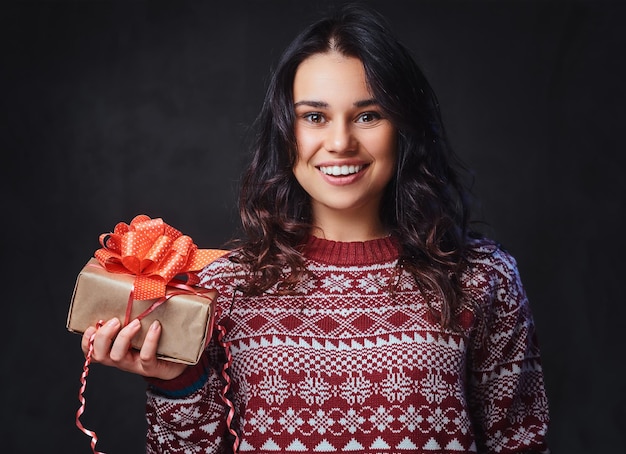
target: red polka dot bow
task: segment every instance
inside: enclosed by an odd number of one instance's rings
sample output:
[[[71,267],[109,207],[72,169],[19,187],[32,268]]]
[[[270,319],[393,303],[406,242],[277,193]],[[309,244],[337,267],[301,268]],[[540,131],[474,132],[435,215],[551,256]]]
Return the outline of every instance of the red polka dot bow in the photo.
[[[164,222],[161,218],[152,219],[145,215],[137,215],[130,224],[118,223],[113,232],[100,235],[100,243],[103,247],[95,252],[95,257],[108,272],[132,274],[136,276],[134,284],[134,299],[139,300],[146,300],[164,297],[166,293],[166,285],[177,275],[186,275],[188,285],[196,285],[200,279],[194,273],[229,251],[210,249],[200,249],[193,243],[192,239]]]

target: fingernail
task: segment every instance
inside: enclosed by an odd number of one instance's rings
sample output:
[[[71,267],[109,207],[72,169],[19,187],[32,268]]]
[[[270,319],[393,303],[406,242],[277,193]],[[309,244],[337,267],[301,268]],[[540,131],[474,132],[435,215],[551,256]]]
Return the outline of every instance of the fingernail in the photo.
[[[133,319],[129,325],[129,326],[133,328],[136,328],[140,326],[140,320],[138,319]]]
[[[107,324],[107,326],[112,327],[119,325],[120,322],[119,321],[117,318],[112,318]]]
[[[160,325],[159,321],[157,320],[156,320],[151,324],[150,329],[150,330],[155,331],[159,329]]]

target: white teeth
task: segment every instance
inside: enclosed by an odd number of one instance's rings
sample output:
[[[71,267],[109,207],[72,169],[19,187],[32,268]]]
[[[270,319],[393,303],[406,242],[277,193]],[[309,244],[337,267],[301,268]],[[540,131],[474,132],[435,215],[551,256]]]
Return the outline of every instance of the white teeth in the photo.
[[[344,175],[348,175],[356,173],[360,171],[364,166],[360,165],[354,166],[356,165],[345,165],[341,166],[325,166],[319,168],[321,172],[327,175],[339,176]]]

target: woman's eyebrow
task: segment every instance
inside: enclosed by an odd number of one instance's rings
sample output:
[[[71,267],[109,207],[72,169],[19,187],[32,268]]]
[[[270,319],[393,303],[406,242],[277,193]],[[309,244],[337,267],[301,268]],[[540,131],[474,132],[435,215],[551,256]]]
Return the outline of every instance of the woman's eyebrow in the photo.
[[[302,100],[304,101],[299,101],[294,104],[294,107],[298,107],[303,105],[311,107],[320,108],[329,108],[329,103],[321,101],[316,101]],[[369,99],[357,101],[353,103],[354,107],[361,108],[379,104],[374,98]]]
[[[378,104],[378,101],[373,98],[365,100],[355,102],[354,105],[355,107],[360,108],[367,107]]]
[[[304,101],[299,101],[294,104],[294,107],[298,107],[303,105],[306,106],[317,108],[328,108],[329,104],[325,102],[321,101],[312,101],[302,100]]]

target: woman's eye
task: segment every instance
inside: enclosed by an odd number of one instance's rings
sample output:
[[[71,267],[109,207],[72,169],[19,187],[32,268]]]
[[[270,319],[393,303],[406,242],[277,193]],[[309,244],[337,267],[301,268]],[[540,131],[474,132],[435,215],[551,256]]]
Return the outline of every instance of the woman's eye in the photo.
[[[313,112],[312,113],[308,113],[304,115],[303,114],[303,118],[312,123],[321,123],[324,121],[324,117],[321,113]]]
[[[366,123],[370,123],[381,119],[382,117],[379,113],[375,112],[366,112],[362,114],[357,118],[357,122]]]

